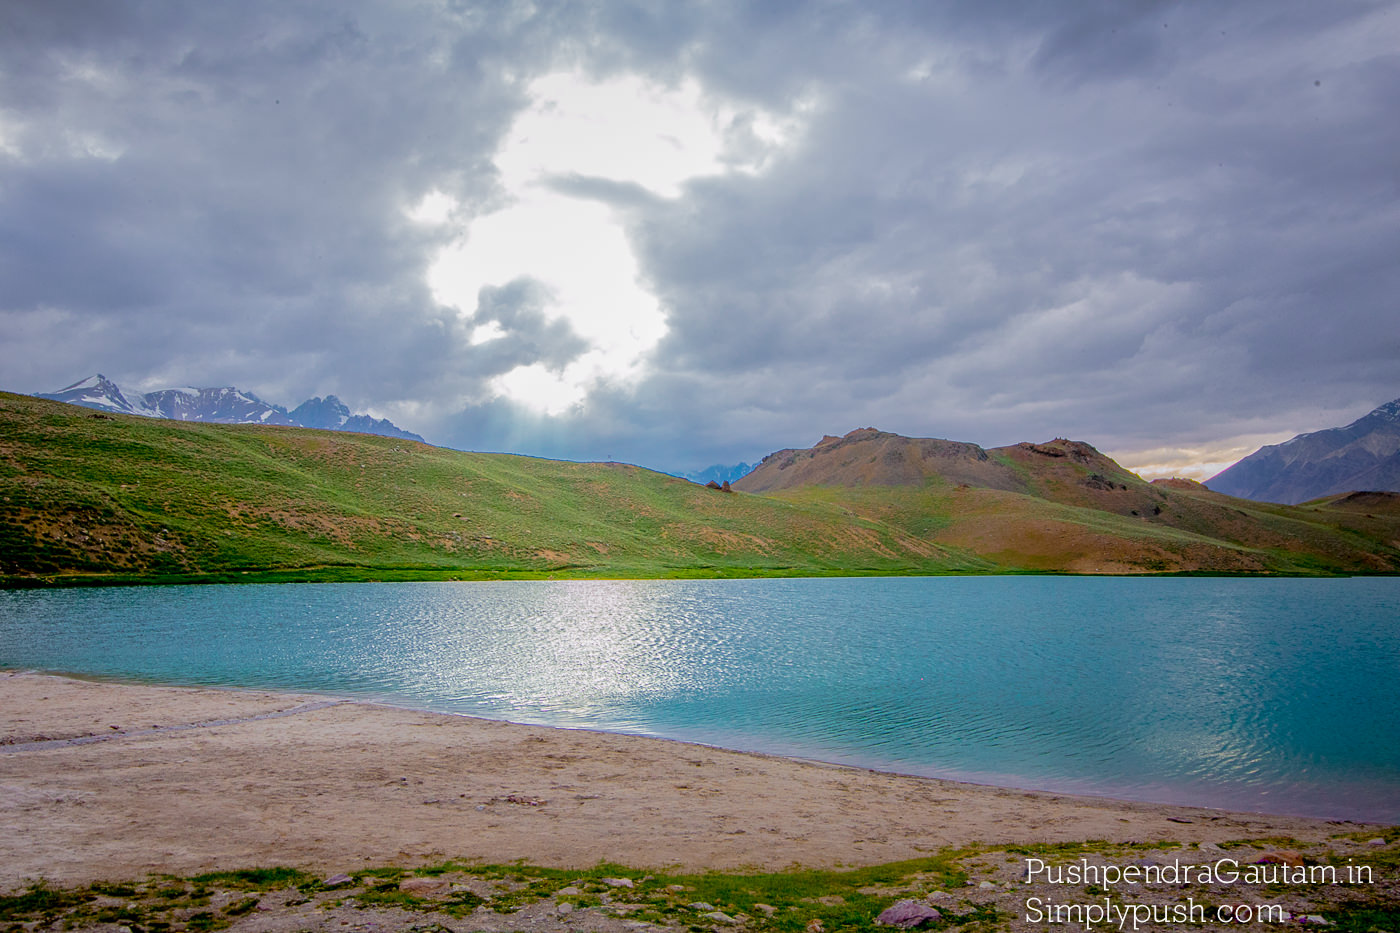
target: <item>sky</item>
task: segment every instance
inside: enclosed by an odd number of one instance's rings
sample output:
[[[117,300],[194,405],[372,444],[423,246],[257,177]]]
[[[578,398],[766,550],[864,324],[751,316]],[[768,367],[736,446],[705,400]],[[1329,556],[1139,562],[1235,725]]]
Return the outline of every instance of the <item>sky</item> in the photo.
[[[997,446],[1062,436],[1089,442],[1144,475],[1209,476],[1265,443],[1348,422],[1400,395],[1400,4],[1359,0],[821,2],[478,2],[451,0],[199,3],[6,0],[0,13],[0,390],[47,393],[99,372],[129,388],[234,385],[287,407],[326,393],[444,446],[581,460],[620,460],[674,472],[745,461],[862,427]]]

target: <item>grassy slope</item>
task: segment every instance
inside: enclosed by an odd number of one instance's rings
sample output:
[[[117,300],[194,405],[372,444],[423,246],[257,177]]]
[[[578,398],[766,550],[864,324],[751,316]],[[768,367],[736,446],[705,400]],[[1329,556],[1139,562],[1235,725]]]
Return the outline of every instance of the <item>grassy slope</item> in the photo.
[[[931,479],[914,486],[806,486],[763,495],[725,494],[630,465],[569,463],[498,454],[468,454],[390,438],[297,429],[197,424],[112,416],[23,396],[0,394],[0,581],[62,580],[490,578],[504,576],[637,577],[1039,571],[1393,572],[1400,568],[1400,514],[1341,509],[1322,504],[1287,508],[1231,499],[1197,487],[1148,484],[1105,458],[1043,457],[1030,448],[1003,448],[991,453],[1027,490],[1015,492]]]
[[[840,507],[722,493],[633,466],[560,462],[507,455],[463,453],[389,438],[296,429],[185,423],[113,416],[21,396],[0,394],[0,576],[207,576],[233,579],[283,570],[282,579],[529,576],[639,576],[932,572],[987,569],[984,563],[874,523],[855,521]]]

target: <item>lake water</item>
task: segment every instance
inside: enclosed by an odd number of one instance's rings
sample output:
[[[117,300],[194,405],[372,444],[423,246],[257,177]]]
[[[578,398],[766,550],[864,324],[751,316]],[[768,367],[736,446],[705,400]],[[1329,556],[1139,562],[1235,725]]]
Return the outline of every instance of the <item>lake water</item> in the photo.
[[[1400,821],[1400,579],[1295,579],[944,577],[719,581],[617,581],[160,587],[0,591],[0,665],[158,682],[286,689],[374,699],[396,705],[550,725],[638,733],[912,773],[1023,787],[1337,818]]]

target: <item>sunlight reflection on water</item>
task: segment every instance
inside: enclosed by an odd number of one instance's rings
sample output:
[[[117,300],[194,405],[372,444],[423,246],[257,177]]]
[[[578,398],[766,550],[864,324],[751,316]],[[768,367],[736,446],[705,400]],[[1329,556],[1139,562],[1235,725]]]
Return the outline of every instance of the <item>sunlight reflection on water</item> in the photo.
[[[690,581],[632,581],[175,587],[0,592],[0,665],[172,682],[314,690],[431,709],[546,724],[633,732],[910,772],[1034,787],[1339,817],[1400,820],[1399,580],[1102,579],[1045,577]]]

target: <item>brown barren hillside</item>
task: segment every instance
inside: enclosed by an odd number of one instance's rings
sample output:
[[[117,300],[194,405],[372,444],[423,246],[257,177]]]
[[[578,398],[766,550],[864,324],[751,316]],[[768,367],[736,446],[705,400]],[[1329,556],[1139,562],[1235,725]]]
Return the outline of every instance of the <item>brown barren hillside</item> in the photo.
[[[911,438],[863,427],[840,437],[826,436],[810,450],[785,449],[769,455],[750,473],[732,484],[741,491],[763,493],[806,486],[918,486],[935,477],[944,481],[1018,492],[1027,492],[1026,480],[1005,464],[991,458],[986,450],[974,444],[932,438]]]
[[[1320,499],[1304,505],[1324,506],[1332,508],[1371,513],[1392,517],[1400,517],[1400,493],[1385,491],[1356,491]]]
[[[1004,569],[1061,572],[1395,572],[1400,569],[1400,496],[1393,503],[1386,494],[1359,493],[1296,507],[1259,503],[1219,494],[1188,480],[1145,481],[1086,443],[1063,439],[988,449],[955,441],[909,438],[865,427],[838,438],[829,436],[810,449],[776,451],[733,488],[795,502],[839,503],[861,518],[917,532],[928,542],[969,552]]]

